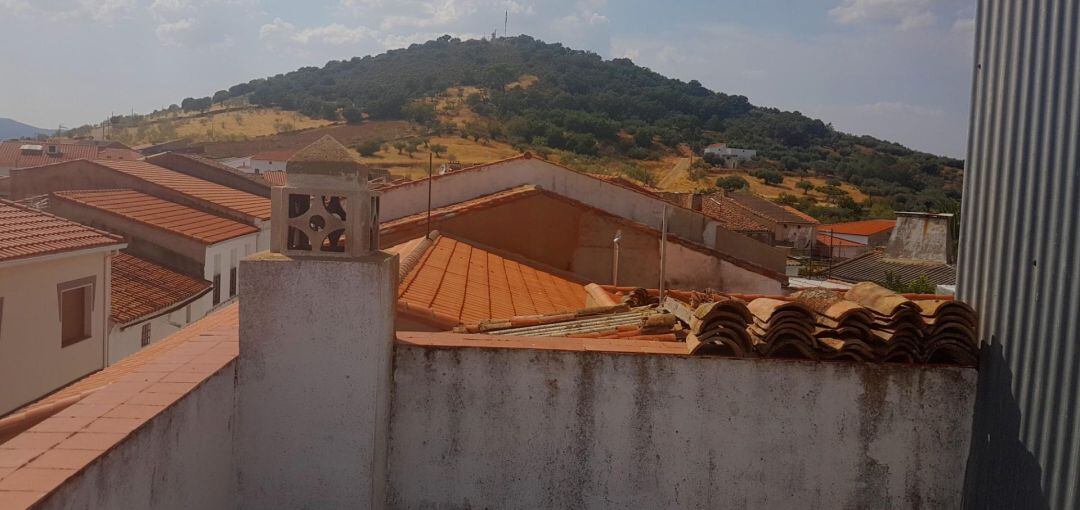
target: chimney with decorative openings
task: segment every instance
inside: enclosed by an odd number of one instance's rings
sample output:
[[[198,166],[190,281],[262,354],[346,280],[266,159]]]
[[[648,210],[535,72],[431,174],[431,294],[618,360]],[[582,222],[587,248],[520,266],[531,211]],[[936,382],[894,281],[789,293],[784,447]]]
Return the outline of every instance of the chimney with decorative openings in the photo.
[[[381,508],[385,499],[385,473],[391,366],[398,273],[398,256],[378,251],[378,205],[367,185],[367,169],[358,163],[352,152],[328,136],[297,152],[286,165],[286,185],[272,188],[272,251],[255,254],[242,262],[240,285],[240,350],[237,364],[236,397],[237,422],[234,431],[239,508]]]

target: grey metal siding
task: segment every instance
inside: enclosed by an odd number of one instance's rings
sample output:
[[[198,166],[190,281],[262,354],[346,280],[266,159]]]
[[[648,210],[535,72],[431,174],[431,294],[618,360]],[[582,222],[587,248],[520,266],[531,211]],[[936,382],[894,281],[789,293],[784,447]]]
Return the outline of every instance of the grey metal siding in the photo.
[[[1080,312],[1080,237],[1078,233],[1080,170],[1077,151],[1080,139],[1080,35],[1077,0],[979,0],[970,132],[964,190],[960,255],[958,263],[958,296],[970,302],[981,314],[981,337],[985,341],[965,494],[967,508],[1080,508],[1080,365],[1078,323]]]

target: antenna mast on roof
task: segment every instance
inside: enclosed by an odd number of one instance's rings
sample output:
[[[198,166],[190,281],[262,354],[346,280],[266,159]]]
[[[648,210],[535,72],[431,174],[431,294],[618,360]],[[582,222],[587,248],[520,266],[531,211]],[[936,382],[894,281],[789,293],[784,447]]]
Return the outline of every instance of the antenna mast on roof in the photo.
[[[505,11],[504,12],[504,37],[508,37],[507,31],[508,19],[508,10],[507,10]]]

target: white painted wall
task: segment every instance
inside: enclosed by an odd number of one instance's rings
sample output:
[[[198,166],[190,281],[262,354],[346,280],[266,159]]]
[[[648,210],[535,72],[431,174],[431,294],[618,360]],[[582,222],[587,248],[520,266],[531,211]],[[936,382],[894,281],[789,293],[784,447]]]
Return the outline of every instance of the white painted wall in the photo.
[[[399,346],[395,354],[389,477],[390,508],[960,508],[977,374],[975,370],[858,363],[831,363],[501,349],[429,349]]]
[[[98,251],[93,253],[73,253],[53,258],[31,259],[21,264],[0,266],[0,295],[3,299],[3,308],[0,320],[0,416],[45,395],[105,365],[105,339],[109,306],[108,295],[109,265],[107,252]],[[95,277],[90,338],[61,348],[61,327],[57,289],[58,284],[86,277]]]
[[[77,509],[233,510],[237,508],[231,430],[235,368],[234,362],[212,376],[108,452],[71,478],[40,504],[41,509]]]
[[[260,173],[268,171],[285,171],[287,160],[274,160],[250,159],[248,164],[250,168],[245,171],[252,171],[255,173]]]
[[[150,346],[155,343],[178,331],[190,323],[202,318],[212,309],[212,293],[208,293],[192,302],[167,314],[130,325],[123,329],[118,325],[112,325],[108,338],[108,363],[112,364],[136,352],[142,348],[142,325],[149,323],[151,327]]]
[[[230,268],[239,268],[239,261],[246,256],[259,251],[257,247],[260,239],[260,233],[253,233],[211,245],[206,247],[203,279],[213,282],[215,274],[220,274],[220,301],[219,306],[230,301],[238,291],[239,283],[239,270],[237,277],[237,289],[230,288]],[[214,306],[212,302],[213,291],[211,291],[209,303]],[[268,240],[269,234],[264,237]]]

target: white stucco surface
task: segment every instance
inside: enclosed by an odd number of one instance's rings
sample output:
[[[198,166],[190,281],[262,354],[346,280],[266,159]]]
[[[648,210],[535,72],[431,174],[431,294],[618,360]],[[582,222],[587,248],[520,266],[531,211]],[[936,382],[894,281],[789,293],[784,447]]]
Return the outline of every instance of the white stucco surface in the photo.
[[[386,455],[385,448],[398,269],[398,256],[382,253],[356,260],[294,259],[265,251],[241,262],[240,353],[236,383],[236,425],[234,431],[237,465],[238,505],[242,508],[369,508],[384,497]]]
[[[812,509],[855,508],[959,508],[977,373],[968,369],[634,355],[548,351],[398,347],[395,357],[389,476],[391,508],[789,508]]]
[[[109,305],[106,289],[109,272],[107,253],[99,251],[94,253],[63,255],[57,258],[46,257],[28,260],[24,263],[0,267],[0,297],[4,299],[0,321],[0,416],[104,366],[105,362],[105,340]],[[94,278],[93,306],[91,312],[91,337],[63,348],[57,286],[62,283],[87,278]]]

